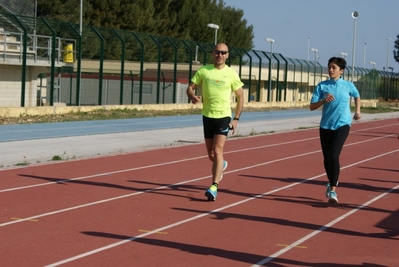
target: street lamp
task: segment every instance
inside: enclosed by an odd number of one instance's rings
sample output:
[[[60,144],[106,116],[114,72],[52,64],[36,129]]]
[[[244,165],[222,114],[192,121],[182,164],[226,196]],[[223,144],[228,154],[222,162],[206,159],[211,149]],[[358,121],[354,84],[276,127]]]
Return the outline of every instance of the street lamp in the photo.
[[[266,38],[265,41],[270,42],[271,46],[270,50],[270,54],[271,60],[270,58],[271,62],[273,58],[273,47],[274,39],[270,38]]]
[[[387,58],[386,69],[388,72],[389,64],[389,50],[390,40],[393,38],[386,38],[387,42],[388,40],[387,53]]]
[[[356,34],[356,24],[357,18],[359,15],[360,14],[356,11],[355,11],[351,13],[354,20],[354,24],[353,39],[352,59],[352,66],[351,81],[353,82],[354,80],[353,75],[354,77],[354,72],[355,56],[355,52]]]
[[[316,85],[316,70],[317,66],[316,61],[317,63],[317,57],[318,49],[314,48],[309,49],[313,52],[314,52],[314,82]]]
[[[347,53],[343,52],[340,52],[340,55],[345,59],[347,57]]]
[[[365,42],[364,45],[363,61],[363,68],[365,68],[366,56],[366,48],[367,42]]]
[[[309,35],[308,40],[307,55],[307,61],[309,61],[309,57],[310,45],[310,40],[313,38],[310,36]]]
[[[219,28],[219,26],[215,24],[211,23],[210,22],[207,26],[211,28],[215,29],[215,38],[214,42],[216,46],[217,43],[217,32]]]
[[[314,62],[316,65],[317,57],[318,49],[314,48],[312,48],[309,50],[315,53],[314,58]]]
[[[267,38],[264,40],[271,43],[270,53],[269,70],[268,78],[269,82],[268,87],[268,94],[267,101],[270,101],[270,97],[272,84],[271,77],[272,62],[273,56],[273,47],[274,39],[270,38]]]
[[[270,38],[267,38],[264,40],[271,43],[271,47],[270,51],[272,52],[270,52],[272,56],[273,52],[273,47],[274,39]]]
[[[375,68],[376,62],[372,61],[370,61],[370,63],[373,67],[374,70]]]

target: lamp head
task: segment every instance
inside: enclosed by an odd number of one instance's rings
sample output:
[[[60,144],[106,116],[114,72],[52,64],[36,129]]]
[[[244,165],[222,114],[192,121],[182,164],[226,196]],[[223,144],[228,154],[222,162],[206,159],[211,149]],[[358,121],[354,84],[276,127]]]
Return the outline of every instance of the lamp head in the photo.
[[[352,12],[352,16],[355,20],[359,15],[359,13],[357,11],[353,11],[355,12]]]
[[[219,29],[219,26],[216,24],[210,23],[206,25],[209,27],[217,30]]]

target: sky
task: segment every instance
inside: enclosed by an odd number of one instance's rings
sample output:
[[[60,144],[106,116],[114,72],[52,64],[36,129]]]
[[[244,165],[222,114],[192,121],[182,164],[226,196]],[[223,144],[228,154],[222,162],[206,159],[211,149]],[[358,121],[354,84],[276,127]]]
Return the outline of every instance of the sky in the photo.
[[[394,68],[394,72],[399,72],[399,65],[393,57],[394,42],[399,34],[399,0],[335,0],[331,1],[323,0],[223,0],[226,5],[234,8],[243,10],[247,26],[252,25],[254,34],[254,50],[271,51],[271,43],[264,40],[268,38],[274,39],[273,48],[273,53],[280,53],[285,57],[301,59],[308,59],[308,47],[317,49],[318,60],[321,65],[326,66],[329,58],[336,56],[341,56],[341,52],[347,53],[346,59],[348,66],[352,66],[352,55],[355,55],[354,66],[359,67],[373,68],[371,61],[376,63],[375,68],[382,71],[387,65]],[[309,60],[315,60],[315,52],[309,51]],[[359,12],[356,20],[351,16],[354,11]],[[220,31],[224,26],[220,25]],[[389,42],[386,38],[392,38]],[[355,46],[355,53],[352,52]]]

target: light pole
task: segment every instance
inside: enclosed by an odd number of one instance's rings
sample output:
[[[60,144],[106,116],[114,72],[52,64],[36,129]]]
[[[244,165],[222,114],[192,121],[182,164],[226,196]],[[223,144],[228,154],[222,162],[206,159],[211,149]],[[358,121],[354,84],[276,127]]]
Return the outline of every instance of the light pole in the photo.
[[[268,94],[267,101],[270,101],[271,89],[272,85],[271,76],[272,63],[273,53],[273,47],[274,39],[270,38],[267,38],[264,40],[271,43],[270,53],[269,70],[268,78],[269,82],[268,89]]]
[[[386,71],[388,71],[389,65],[389,52],[390,40],[393,38],[386,38],[387,42],[388,40],[387,53],[387,60],[386,67]]]
[[[365,68],[366,56],[366,48],[367,42],[365,42],[364,45],[363,61],[363,68]]]
[[[207,26],[214,29],[215,31],[215,38],[214,42],[216,46],[217,43],[217,32],[219,28],[219,26],[215,24],[211,23],[210,22]]]
[[[352,14],[354,21],[353,40],[352,57],[352,66],[351,79],[352,83],[354,80],[354,72],[355,56],[355,52],[356,34],[356,24],[357,18],[359,15],[360,14],[356,11],[352,12]]]
[[[310,36],[309,35],[308,40],[307,55],[307,61],[309,61],[309,57],[310,45],[310,40],[313,38]]]
[[[314,62],[316,66],[317,58],[318,49],[314,48],[312,48],[309,50],[315,53],[314,56]]]
[[[273,54],[273,47],[274,39],[270,38],[266,38],[265,41],[270,42],[271,46],[270,51],[270,55],[271,59],[270,59],[272,62]]]
[[[309,49],[313,52],[314,52],[314,82],[316,85],[316,70],[317,66],[316,61],[317,63],[317,57],[318,49],[314,48]]]
[[[345,60],[347,56],[347,53],[345,52],[340,52],[340,54],[344,59]],[[344,75],[346,74],[342,74]],[[343,76],[343,77],[344,77],[345,76]]]
[[[273,47],[274,39],[270,38],[267,38],[265,39],[266,41],[271,43],[271,47],[270,51],[272,52],[270,52],[272,56],[273,52]]]
[[[375,95],[375,91],[374,88],[376,83],[375,82],[375,71],[372,72],[372,77],[373,81],[371,85],[370,84],[372,91],[372,96],[374,99]],[[375,70],[375,68],[376,62],[372,61],[370,61],[370,63],[373,67],[373,70]]]

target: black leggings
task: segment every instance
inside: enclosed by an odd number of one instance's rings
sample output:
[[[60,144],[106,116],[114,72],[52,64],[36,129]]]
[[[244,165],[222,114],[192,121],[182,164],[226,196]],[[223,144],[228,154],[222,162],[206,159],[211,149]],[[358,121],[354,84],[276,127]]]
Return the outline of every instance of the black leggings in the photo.
[[[321,128],[319,129],[321,146],[324,159],[324,164],[325,170],[331,187],[332,186],[336,186],[338,182],[340,171],[340,166],[339,157],[350,130],[350,125],[346,125],[341,127],[336,130],[329,130]]]

